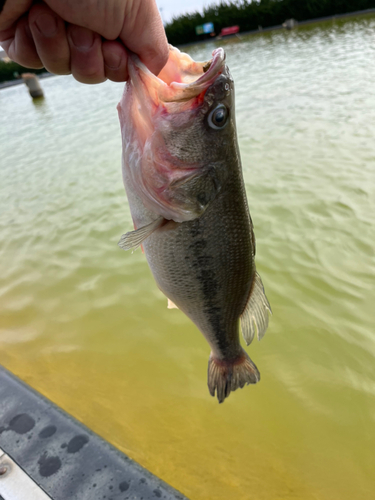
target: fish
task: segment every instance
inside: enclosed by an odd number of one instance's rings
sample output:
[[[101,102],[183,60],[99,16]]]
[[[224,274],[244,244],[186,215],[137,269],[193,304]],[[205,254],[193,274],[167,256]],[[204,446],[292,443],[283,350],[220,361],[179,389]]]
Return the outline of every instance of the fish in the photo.
[[[226,55],[222,48],[214,49],[210,61],[196,62],[189,55],[170,45],[168,62],[158,76],[153,75],[135,54],[130,54],[128,63],[129,75],[118,109],[123,147],[122,162],[123,180],[135,229],[121,236],[119,245],[124,251],[141,246],[157,285],[168,299],[169,307],[177,307],[196,325],[207,341],[211,349],[208,364],[208,390],[221,404],[234,390],[260,381],[259,370],[240,344],[240,329],[248,346],[256,335],[260,341],[268,326],[271,308],[255,264],[256,243],[244,185],[235,119],[234,82],[226,62]]]

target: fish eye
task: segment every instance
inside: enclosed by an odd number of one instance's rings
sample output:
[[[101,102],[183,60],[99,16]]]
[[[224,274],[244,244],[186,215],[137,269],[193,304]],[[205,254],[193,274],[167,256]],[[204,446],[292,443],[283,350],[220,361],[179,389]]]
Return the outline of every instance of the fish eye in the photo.
[[[222,129],[226,124],[229,115],[228,110],[223,104],[220,104],[216,107],[209,113],[208,118],[208,123],[210,127],[216,130]]]

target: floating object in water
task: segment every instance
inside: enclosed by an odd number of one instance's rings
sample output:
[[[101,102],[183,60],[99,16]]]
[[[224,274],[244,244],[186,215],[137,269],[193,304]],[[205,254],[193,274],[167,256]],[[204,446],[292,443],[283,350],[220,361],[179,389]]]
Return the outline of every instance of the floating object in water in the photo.
[[[33,98],[37,98],[44,97],[44,94],[39,82],[38,76],[32,73],[24,73],[21,75],[24,82],[28,88],[30,96]]]
[[[281,25],[285,28],[289,30],[293,29],[294,28],[298,25],[298,23],[295,19],[291,18],[291,19],[284,20],[286,21]]]

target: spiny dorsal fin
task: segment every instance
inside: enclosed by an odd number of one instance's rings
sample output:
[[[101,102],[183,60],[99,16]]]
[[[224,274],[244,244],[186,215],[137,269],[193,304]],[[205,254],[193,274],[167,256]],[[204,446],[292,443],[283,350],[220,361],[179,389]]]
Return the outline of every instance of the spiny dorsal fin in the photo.
[[[164,217],[160,217],[149,224],[133,231],[127,233],[123,235],[117,245],[124,250],[135,249],[142,244],[142,242],[164,223]]]
[[[258,273],[255,272],[252,290],[244,311],[241,316],[241,327],[243,336],[247,345],[251,343],[257,330],[258,341],[263,337],[267,329],[269,320],[269,314],[272,314],[271,307],[267,299],[261,279]]]

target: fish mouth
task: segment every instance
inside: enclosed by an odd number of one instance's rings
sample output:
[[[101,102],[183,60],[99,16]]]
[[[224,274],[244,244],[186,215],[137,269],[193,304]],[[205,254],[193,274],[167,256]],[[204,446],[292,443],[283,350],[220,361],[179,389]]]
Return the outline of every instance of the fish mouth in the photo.
[[[152,74],[134,53],[129,56],[129,69],[130,79],[134,86],[140,90],[140,85],[143,89],[143,93],[147,92],[154,102],[156,104],[164,103],[183,102],[197,97],[204,93],[208,88],[223,71],[225,66],[225,51],[221,48],[215,49],[212,53],[212,57],[209,61],[197,62],[192,59],[188,54],[180,52],[177,48],[169,45],[169,57],[167,63],[158,76]]]

